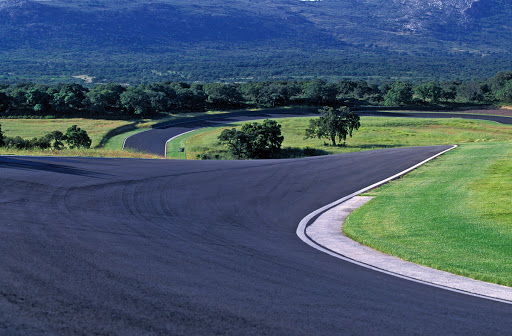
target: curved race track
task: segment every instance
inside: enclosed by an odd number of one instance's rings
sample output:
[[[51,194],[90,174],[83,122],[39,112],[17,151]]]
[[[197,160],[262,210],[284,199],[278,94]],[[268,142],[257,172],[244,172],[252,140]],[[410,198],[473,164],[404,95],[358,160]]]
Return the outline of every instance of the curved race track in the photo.
[[[200,128],[242,121],[259,119],[291,117],[302,116],[318,116],[318,110],[313,108],[304,108],[302,109],[278,110],[268,110],[252,112],[246,111],[221,115],[195,118],[185,122],[162,124],[157,125],[149,131],[138,133],[126,139],[124,148],[129,148],[158,155],[165,156],[165,143],[174,136]],[[358,111],[359,116],[407,117],[410,118],[456,118],[486,120],[498,122],[504,124],[512,124],[512,117],[464,113],[434,112],[392,112],[370,111]]]
[[[413,165],[448,147],[437,147],[390,149],[293,160],[233,161],[181,161],[112,159],[0,157],[0,334],[15,335],[64,334],[120,334],[244,335],[427,334],[508,334],[512,325],[512,306],[467,296],[377,273],[323,254],[303,243],[295,234],[298,223],[305,215],[322,206]]]

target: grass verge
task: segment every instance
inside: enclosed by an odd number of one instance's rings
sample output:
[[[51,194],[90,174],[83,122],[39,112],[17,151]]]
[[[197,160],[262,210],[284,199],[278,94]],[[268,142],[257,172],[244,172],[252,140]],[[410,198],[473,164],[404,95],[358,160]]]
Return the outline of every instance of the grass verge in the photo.
[[[75,118],[71,119],[1,119],[0,122],[4,136],[11,137],[19,136],[26,139],[43,136],[54,130],[61,130],[64,134],[65,130],[75,124],[79,127],[86,130],[92,141],[91,147],[97,146],[107,134],[107,133],[113,129],[128,125],[132,122],[124,120],[112,120],[92,119]]]
[[[16,155],[43,156],[47,155],[54,156],[83,156],[145,158],[161,158],[161,157],[149,154],[126,150],[122,150],[124,141],[128,137],[132,135],[149,129],[156,124],[160,124],[183,121],[195,117],[199,117],[227,113],[224,111],[211,111],[203,113],[190,113],[175,115],[169,115],[169,117],[157,119],[123,120],[88,119],[82,118],[56,119],[0,119],[0,125],[5,136],[10,137],[14,137],[19,136],[26,139],[43,136],[55,130],[59,130],[63,132],[68,128],[75,124],[82,129],[86,130],[92,141],[91,149],[71,150],[63,150],[59,151],[49,150],[21,150],[0,148],[0,155]]]
[[[349,237],[374,248],[412,262],[485,281],[512,286],[512,264],[509,259],[512,254],[512,142],[479,143],[465,144],[420,168],[410,173],[405,177],[376,189],[368,194],[377,197],[350,215],[344,226],[344,231]]]
[[[282,125],[284,157],[292,157],[303,156],[300,150],[308,147],[312,149],[314,154],[334,154],[384,148],[434,145],[445,144],[456,144],[472,142],[502,141],[512,139],[512,127],[488,121],[460,119],[389,118],[383,117],[361,117],[362,128],[354,132],[353,138],[348,138],[346,146],[329,146],[324,140],[314,139],[304,139],[304,131],[308,124],[310,117],[304,118],[289,118],[275,119]],[[194,159],[199,155],[205,155],[212,158],[217,155],[222,159],[233,159],[224,146],[219,144],[217,138],[224,128],[240,127],[241,123],[202,129],[177,138],[169,143],[167,154],[168,158],[184,158],[183,153],[178,152],[178,147],[184,147],[187,159]]]

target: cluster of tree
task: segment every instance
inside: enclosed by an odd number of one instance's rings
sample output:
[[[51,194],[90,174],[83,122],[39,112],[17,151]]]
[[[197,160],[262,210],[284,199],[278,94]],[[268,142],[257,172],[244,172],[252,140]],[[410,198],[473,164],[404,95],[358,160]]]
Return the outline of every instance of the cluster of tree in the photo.
[[[359,129],[360,125],[360,118],[358,114],[350,110],[350,108],[344,106],[337,109],[328,106],[319,110],[321,117],[314,119],[310,119],[308,128],[305,131],[305,138],[325,138],[330,140],[333,146],[336,146],[336,140],[343,141],[343,147],[345,144],[347,136],[353,137],[352,136],[353,131]]]
[[[66,144],[70,149],[79,148],[90,148],[92,142],[86,131],[74,125],[68,128],[65,133],[57,130],[47,134],[44,136],[39,138],[35,137],[31,139],[24,139],[19,136],[13,137],[5,137],[1,129],[1,124],[0,126],[0,147],[19,149],[32,149],[36,148],[41,149],[49,149],[60,150],[64,149]]]
[[[241,130],[237,130],[236,128],[226,129],[222,131],[218,138],[219,142],[226,145],[231,153],[238,159],[260,159],[271,158],[280,152],[282,143],[284,138],[281,134],[281,126],[276,121],[267,119],[261,124],[255,122],[247,123],[242,126]]]
[[[338,106],[349,105],[382,105],[393,106],[462,103],[512,103],[512,72],[500,72],[491,79],[484,81],[458,81],[414,83],[401,81],[373,83],[362,80],[344,80],[337,82],[327,82],[322,80],[257,82],[222,84],[224,83],[190,84],[179,82],[168,82],[134,86],[125,86],[118,84],[99,84],[90,88],[77,84],[62,84],[54,86],[26,83],[0,86],[0,113],[25,115],[86,116],[107,117],[114,114],[118,117],[148,116],[161,113],[187,111],[201,111],[209,109],[233,109],[245,107],[273,107],[295,105]]]

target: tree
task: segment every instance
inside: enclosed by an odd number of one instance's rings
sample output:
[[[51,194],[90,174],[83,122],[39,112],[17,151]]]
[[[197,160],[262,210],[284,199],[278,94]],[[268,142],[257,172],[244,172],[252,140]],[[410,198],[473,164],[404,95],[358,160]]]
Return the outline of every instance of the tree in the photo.
[[[272,157],[280,151],[282,142],[284,138],[281,134],[281,126],[276,121],[267,119],[261,124],[255,122],[251,123],[247,123],[242,126],[242,132],[244,132],[249,140],[249,143],[247,147],[247,154],[249,158],[263,159]]]
[[[5,145],[4,136],[4,135],[1,129],[1,123],[0,125],[0,147],[3,147]]]
[[[33,88],[27,92],[25,96],[26,100],[26,104],[30,107],[37,113],[45,113],[49,112],[51,107],[50,103],[52,96],[45,91],[37,88]]]
[[[92,142],[86,131],[81,129],[75,124],[67,129],[64,136],[66,141],[71,149],[76,148],[90,148]]]
[[[82,86],[78,84],[63,84],[58,87],[58,91],[53,93],[53,99],[52,104],[54,108],[58,113],[63,114],[73,114],[78,112],[84,108],[87,100],[87,96],[86,95],[88,90]]]
[[[123,107],[131,114],[144,116],[152,114],[151,96],[141,86],[135,87],[132,86],[127,88],[127,90],[120,95],[120,101]]]
[[[384,105],[388,106],[408,105],[412,103],[413,94],[412,85],[409,83],[398,81],[393,83],[393,84],[389,90],[386,94],[384,98]]]
[[[87,95],[91,103],[92,110],[103,113],[108,110],[120,109],[121,105],[120,100],[120,96],[125,90],[125,88],[119,84],[110,83],[104,84],[97,85],[90,90]]]
[[[496,91],[495,95],[498,100],[509,103],[512,102],[512,79],[508,81],[507,81],[502,88],[497,91]]]
[[[207,101],[212,107],[217,108],[234,108],[243,106],[244,102],[244,99],[240,91],[238,86],[233,84],[227,84],[214,83],[205,85],[205,94],[208,96]]]
[[[313,80],[306,83],[303,90],[303,96],[306,102],[313,105],[335,105],[336,103],[337,89],[336,85],[331,83],[327,83],[322,80]]]
[[[222,131],[218,138],[219,142],[228,146],[228,148],[233,155],[238,159],[240,159],[247,156],[247,147],[249,142],[245,133],[236,129],[235,127],[231,129],[226,129]]]
[[[331,107],[324,107],[318,111],[323,115],[316,119],[310,119],[309,126],[305,131],[305,139],[312,138],[326,138],[331,140],[333,146],[336,146],[336,138],[345,142],[348,134],[351,138],[353,131],[359,129],[360,125],[360,117],[354,112],[347,107],[342,107],[335,110]]]
[[[282,142],[284,138],[281,134],[281,126],[275,120],[266,120],[261,124],[255,122],[244,124],[240,131],[234,128],[223,130],[218,138],[221,143],[227,145],[232,154],[238,159],[243,158],[258,159],[269,158],[280,152]]]
[[[51,147],[57,150],[60,150],[64,148],[64,142],[66,139],[65,135],[60,131],[56,130],[46,135],[45,137],[50,141]]]
[[[461,102],[479,102],[483,100],[483,95],[480,84],[472,81],[461,84],[457,89],[456,99]]]
[[[10,99],[8,95],[2,92],[0,92],[0,113],[3,112],[7,111],[10,105]]]
[[[434,104],[439,102],[439,101],[443,95],[442,88],[434,82],[430,81],[430,82],[424,84],[420,84],[415,87],[414,91],[422,100],[426,102],[429,101]]]

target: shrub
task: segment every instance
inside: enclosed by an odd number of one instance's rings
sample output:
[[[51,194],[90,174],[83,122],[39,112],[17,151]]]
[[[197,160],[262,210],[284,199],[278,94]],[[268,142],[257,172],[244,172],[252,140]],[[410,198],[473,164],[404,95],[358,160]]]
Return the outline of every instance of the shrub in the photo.
[[[81,129],[75,124],[67,129],[65,135],[65,140],[68,144],[71,149],[78,148],[90,148],[92,142],[86,131]]]

